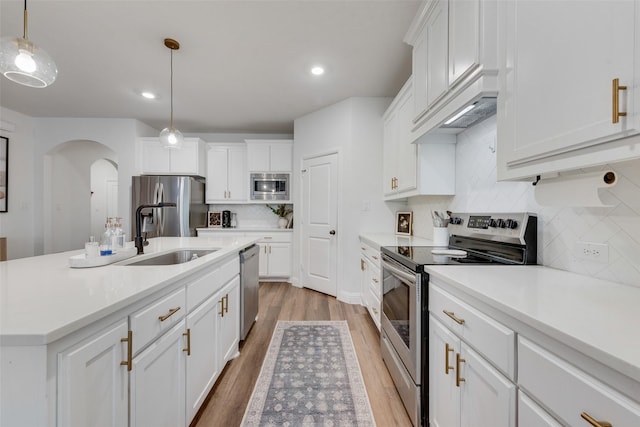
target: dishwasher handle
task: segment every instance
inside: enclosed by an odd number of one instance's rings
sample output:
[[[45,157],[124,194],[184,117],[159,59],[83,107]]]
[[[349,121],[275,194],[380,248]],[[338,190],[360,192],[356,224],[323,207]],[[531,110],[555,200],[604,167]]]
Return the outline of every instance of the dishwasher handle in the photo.
[[[241,251],[240,254],[241,262],[245,262],[250,259],[257,256],[259,252],[259,247],[255,244]]]

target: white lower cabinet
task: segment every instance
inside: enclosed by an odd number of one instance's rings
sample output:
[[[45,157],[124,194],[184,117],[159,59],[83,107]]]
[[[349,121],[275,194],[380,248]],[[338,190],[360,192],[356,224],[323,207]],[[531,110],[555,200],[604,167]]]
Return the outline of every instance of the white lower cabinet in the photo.
[[[432,427],[469,427],[484,425],[495,427],[515,427],[517,410],[515,375],[515,332],[472,306],[431,283],[429,289],[429,416]]]
[[[133,365],[130,374],[131,412],[130,427],[145,427],[149,426],[166,427],[178,427],[186,425],[185,416],[185,379],[187,356],[186,320],[182,320],[175,326],[133,359]]]
[[[381,305],[382,293],[380,257],[380,252],[372,247],[363,242],[360,243],[361,251],[360,267],[361,271],[361,296],[362,304],[367,308],[374,323],[379,331],[381,328]]]
[[[516,386],[504,376],[487,361],[434,317],[430,315],[429,324],[429,374],[430,382],[429,386],[430,422],[432,427],[452,427],[456,426],[469,427],[484,425],[495,427],[516,427]]]
[[[58,370],[60,379],[58,385],[58,425],[71,427],[100,426],[126,426],[128,421],[128,379],[127,366],[120,363],[126,359],[126,342],[121,341],[128,336],[128,323],[126,317],[106,329],[73,347],[58,354]]]
[[[240,295],[240,282],[237,276],[219,293],[220,309],[218,320],[218,358],[221,365],[222,366],[237,355],[239,341],[240,309],[239,303]]]
[[[620,393],[550,351],[523,337],[518,338],[518,376],[519,387],[558,417],[561,425],[582,426],[610,425],[615,427],[634,426],[640,425],[640,404],[629,399]]]
[[[57,379],[56,425],[64,426],[157,427],[177,427],[189,425],[212,388],[226,362],[238,354],[239,332],[239,261],[237,256],[231,256],[191,278],[164,295],[150,297],[147,303],[140,303],[126,315],[98,332],[91,330],[69,344],[60,343],[62,349],[55,353],[57,371],[54,375]]]
[[[520,389],[518,396],[518,427],[562,427],[562,425],[530,398]]]
[[[219,310],[219,301],[217,296],[212,296],[187,316],[187,328],[190,343],[188,358],[186,380],[186,403],[187,419],[193,419],[215,382],[221,370],[220,364],[217,355],[219,337],[218,332],[217,321]]]

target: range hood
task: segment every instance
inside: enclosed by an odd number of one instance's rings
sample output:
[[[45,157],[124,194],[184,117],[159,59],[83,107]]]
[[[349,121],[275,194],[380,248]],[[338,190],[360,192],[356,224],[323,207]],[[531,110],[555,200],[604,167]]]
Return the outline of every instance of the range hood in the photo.
[[[481,98],[463,108],[444,121],[440,128],[445,129],[467,129],[496,114],[497,104],[497,97],[481,97]]]

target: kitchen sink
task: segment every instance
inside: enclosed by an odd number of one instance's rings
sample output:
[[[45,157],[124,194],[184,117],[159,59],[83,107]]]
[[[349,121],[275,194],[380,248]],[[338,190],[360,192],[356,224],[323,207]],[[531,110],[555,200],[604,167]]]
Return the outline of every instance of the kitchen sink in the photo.
[[[210,254],[216,251],[216,249],[203,250],[183,249],[157,255],[137,261],[123,263],[119,265],[134,266],[149,266],[172,265],[185,263],[206,255]]]

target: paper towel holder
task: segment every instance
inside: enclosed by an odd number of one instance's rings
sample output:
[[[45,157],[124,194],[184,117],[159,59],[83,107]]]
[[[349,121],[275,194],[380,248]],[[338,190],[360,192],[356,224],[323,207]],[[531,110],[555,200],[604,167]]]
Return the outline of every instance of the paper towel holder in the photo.
[[[607,184],[613,184],[616,180],[616,176],[614,172],[610,171],[603,176],[603,182]],[[536,179],[533,183],[532,181],[532,186],[536,186],[540,181],[541,179],[541,175],[537,175]]]

